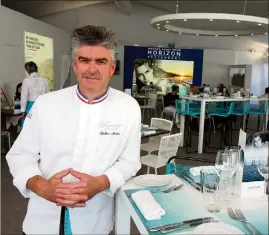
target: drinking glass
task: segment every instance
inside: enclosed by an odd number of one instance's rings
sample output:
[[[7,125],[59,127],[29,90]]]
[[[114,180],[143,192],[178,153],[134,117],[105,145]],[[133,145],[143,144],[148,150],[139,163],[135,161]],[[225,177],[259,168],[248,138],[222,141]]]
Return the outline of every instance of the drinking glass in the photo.
[[[268,157],[263,157],[259,158],[255,161],[257,166],[258,171],[261,176],[264,177],[265,181],[264,192],[263,198],[267,198],[266,189],[267,189],[268,179],[268,171],[269,173],[268,164]]]
[[[200,178],[202,189],[203,196],[205,208],[210,212],[212,213],[216,213],[220,211],[221,210],[222,202],[222,197],[221,193],[219,189],[220,178],[215,169],[202,169],[200,172]]]
[[[223,199],[224,204],[228,205],[228,201],[229,197],[231,194],[229,185],[231,182],[231,178],[235,172],[237,168],[237,165],[239,160],[239,156],[232,151],[227,148],[224,149],[226,150],[222,150],[218,151],[215,163],[216,171],[220,178],[220,190],[223,194],[224,200]]]

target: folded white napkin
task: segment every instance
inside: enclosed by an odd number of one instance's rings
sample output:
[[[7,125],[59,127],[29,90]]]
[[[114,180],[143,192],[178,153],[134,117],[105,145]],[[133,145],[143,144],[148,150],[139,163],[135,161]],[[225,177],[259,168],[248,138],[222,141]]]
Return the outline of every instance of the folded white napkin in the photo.
[[[200,175],[200,171],[203,169],[213,169],[216,167],[212,166],[198,166],[200,167],[196,167],[190,168],[190,172],[193,176],[197,176]]]
[[[145,131],[142,131],[142,134],[145,136],[149,135],[156,134],[156,131],[154,130],[149,130]]]
[[[134,201],[142,214],[145,218],[147,220],[152,220],[161,219],[161,215],[165,215],[165,211],[161,206],[154,198],[150,192],[146,190],[142,190],[132,194],[132,196],[131,196]]]

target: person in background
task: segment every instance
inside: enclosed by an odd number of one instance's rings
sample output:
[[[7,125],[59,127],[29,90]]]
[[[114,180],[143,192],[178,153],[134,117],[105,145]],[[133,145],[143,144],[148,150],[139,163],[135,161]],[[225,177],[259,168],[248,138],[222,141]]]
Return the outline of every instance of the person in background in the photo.
[[[20,124],[21,119],[21,115],[17,116],[12,116],[9,118],[7,118],[6,125],[6,129],[7,129],[11,132],[13,136],[16,136],[20,129],[18,125],[19,124]],[[18,85],[17,83],[15,95],[13,99],[13,103],[12,105],[14,108],[14,112],[15,114],[19,114],[21,109],[21,99],[22,83],[19,83]]]
[[[35,62],[31,61],[25,64],[25,69],[29,76],[23,80],[22,86],[21,101],[21,107],[22,117],[21,128],[23,128],[24,122],[24,120],[26,116],[29,112],[36,99],[41,95],[45,94],[45,93],[49,92],[48,83],[47,79],[44,78],[39,76],[38,72],[38,68]]]
[[[71,49],[73,69],[77,77],[78,85],[52,92],[38,97],[26,118],[24,126],[19,136],[6,157],[14,183],[24,197],[30,198],[27,213],[23,223],[23,231],[26,235],[33,234],[65,234],[109,234],[114,224],[114,196],[116,192],[127,180],[136,175],[141,166],[140,159],[141,127],[141,110],[136,100],[128,94],[112,88],[108,85],[116,67],[115,51],[117,43],[117,37],[114,31],[109,30],[103,26],[96,26],[88,25],[74,30],[71,37]]]
[[[178,93],[179,91],[179,87],[175,85],[172,86],[172,91],[173,92],[169,93],[163,97],[164,101],[164,106],[163,113],[173,118],[175,121],[177,128],[179,125],[179,118],[177,114],[176,113],[176,108],[175,101],[180,98],[179,97]]]
[[[265,98],[269,98],[269,87],[267,87],[266,89],[265,87],[265,91],[264,94],[260,97]]]

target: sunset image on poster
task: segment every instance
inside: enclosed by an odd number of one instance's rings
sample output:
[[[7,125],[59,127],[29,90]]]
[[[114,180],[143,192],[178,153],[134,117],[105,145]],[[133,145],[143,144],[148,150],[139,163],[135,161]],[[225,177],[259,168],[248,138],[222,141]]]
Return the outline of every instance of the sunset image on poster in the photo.
[[[36,34],[28,32],[25,32],[24,36],[25,54],[25,62],[27,62],[32,61],[36,63],[38,67],[38,72],[40,76],[46,78],[48,81],[50,91],[54,89],[54,78],[53,57],[53,39]],[[29,76],[28,73],[27,76]]]
[[[152,85],[158,90],[160,94],[165,94],[170,91],[172,86],[176,85],[185,90],[189,88],[189,87],[193,82],[194,65],[194,61],[172,60],[148,59],[135,59],[133,63],[133,73],[134,77],[133,85],[134,83],[139,91],[143,86],[147,86]]]

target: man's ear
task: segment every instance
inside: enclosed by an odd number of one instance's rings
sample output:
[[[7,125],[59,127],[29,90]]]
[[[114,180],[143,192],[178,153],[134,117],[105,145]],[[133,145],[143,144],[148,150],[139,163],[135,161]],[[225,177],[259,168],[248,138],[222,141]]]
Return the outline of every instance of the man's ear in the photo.
[[[116,68],[116,64],[117,62],[118,61],[114,60],[111,65],[110,77],[111,76],[114,74]]]

